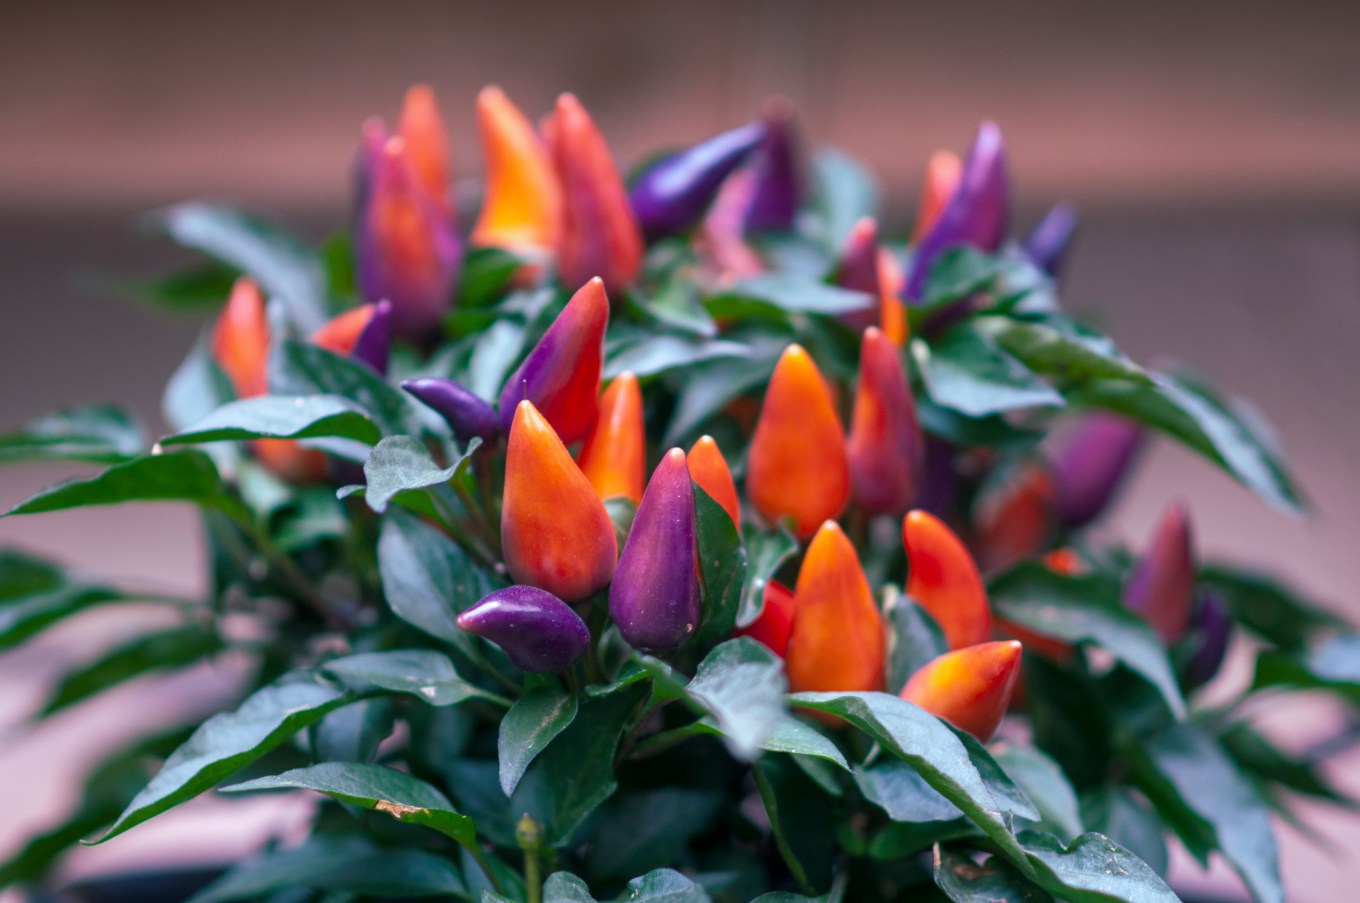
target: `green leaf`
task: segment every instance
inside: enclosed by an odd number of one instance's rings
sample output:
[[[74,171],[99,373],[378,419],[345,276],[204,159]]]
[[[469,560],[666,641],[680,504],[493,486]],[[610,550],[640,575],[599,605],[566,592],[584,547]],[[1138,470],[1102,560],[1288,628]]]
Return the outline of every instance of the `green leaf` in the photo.
[[[70,615],[94,606],[111,602],[126,601],[128,597],[116,590],[110,588],[80,584],[61,585],[56,588],[9,598],[0,604],[0,650],[12,647],[54,623]]]
[[[763,597],[766,586],[784,562],[797,553],[799,546],[798,541],[786,527],[780,526],[775,532],[765,533],[748,524],[744,531],[744,542],[748,563],[742,588],[741,602],[736,621],[738,627],[748,626],[755,621],[763,610]]]
[[[384,515],[378,546],[378,561],[384,595],[393,612],[404,621],[432,636],[444,640],[465,651],[473,649],[469,636],[457,626],[456,616],[496,588],[497,583],[470,559],[460,546],[415,515],[393,507]]]
[[[321,669],[353,689],[375,687],[383,690],[415,696],[434,706],[456,705],[473,698],[502,702],[501,698],[485,691],[462,678],[448,657],[440,653],[427,650],[399,650],[393,651],[354,654],[325,663]]]
[[[174,313],[189,314],[213,312],[221,308],[230,293],[238,274],[234,269],[212,262],[192,269],[183,270],[144,280],[114,280],[114,289],[117,294]]]
[[[1046,636],[1074,643],[1094,642],[1157,689],[1176,718],[1185,717],[1185,704],[1165,651],[1159,639],[1142,619],[1122,606],[1116,582],[1100,575],[1061,575],[1032,561],[1012,569],[991,584],[989,592],[994,611],[1001,617]]]
[[[999,316],[977,317],[971,325],[1003,351],[1020,361],[1032,371],[1056,380],[1060,385],[1080,385],[1097,379],[1120,379],[1148,385],[1152,382],[1143,369],[1123,355],[1109,339],[1059,315],[1044,318],[1021,319]]]
[[[518,699],[501,720],[498,738],[498,750],[500,785],[506,796],[512,795],[521,778],[533,759],[547,747],[549,743],[571,724],[577,715],[578,707],[576,696],[557,687],[544,686],[531,689]]]
[[[937,657],[949,651],[943,632],[934,618],[912,599],[894,590],[890,595],[885,611],[889,637],[887,688],[890,692],[899,693],[913,673]]]
[[[963,817],[961,810],[929,785],[916,769],[904,762],[896,760],[885,760],[866,766],[855,766],[854,771],[855,781],[865,799],[882,809],[892,820],[902,822],[929,822],[950,821]]]
[[[1214,563],[1202,566],[1197,579],[1198,586],[1214,590],[1225,604],[1232,618],[1262,638],[1287,650],[1301,649],[1321,631],[1343,627],[1346,622],[1316,602],[1300,596],[1290,588],[1263,573]]]
[[[872,176],[860,163],[844,153],[834,149],[824,149],[814,156],[812,168],[813,190],[810,206],[817,219],[817,233],[821,244],[828,253],[836,255],[840,254],[854,226],[861,218],[877,216],[879,205],[878,191]]]
[[[469,250],[464,257],[461,278],[461,287],[458,294],[460,308],[472,309],[487,306],[499,298],[504,292],[511,278],[525,263],[524,259],[504,249],[492,247],[477,247]]]
[[[1063,397],[1050,385],[965,322],[950,328],[932,347],[919,338],[911,341],[910,348],[930,398],[937,404],[973,418],[983,417],[1013,410],[1040,407],[1055,408],[1064,406]]]
[[[1340,803],[1351,803],[1348,799],[1333,787],[1321,771],[1321,762],[1295,757],[1282,750],[1247,722],[1237,722],[1225,730],[1218,738],[1225,750],[1243,771],[1260,781],[1286,788],[1293,792]]]
[[[743,343],[719,339],[695,339],[669,334],[651,334],[637,340],[613,345],[608,352],[603,374],[606,379],[612,378],[625,371],[632,371],[639,379],[679,369],[687,369],[702,362],[725,359],[747,359],[751,349]]]
[[[1185,379],[1162,373],[1150,373],[1153,385],[1141,385],[1125,381],[1097,380],[1069,390],[1068,399],[1072,404],[1106,408],[1126,416],[1168,435],[1217,464],[1272,507],[1290,514],[1301,514],[1304,501],[1274,449],[1272,441],[1261,435],[1252,423],[1231,411],[1227,404],[1204,387]]]
[[[325,276],[319,257],[290,234],[242,212],[226,206],[199,202],[174,205],[154,215],[170,237],[180,244],[199,251],[254,278],[267,295],[282,297],[293,323],[309,332],[320,326],[326,317]]]
[[[1191,852],[1202,858],[1208,850],[1216,848],[1234,868],[1258,902],[1269,903],[1285,900],[1279,877],[1278,853],[1266,806],[1223,749],[1210,737],[1188,724],[1171,724],[1152,736],[1126,744],[1125,752],[1138,785],[1157,808],[1164,822],[1173,826]]]
[[[704,594],[704,609],[698,635],[699,645],[705,645],[730,636],[736,624],[747,567],[746,552],[737,529],[730,516],[702,487],[694,483],[693,490],[695,502],[697,551]]]
[[[185,743],[173,752],[150,783],[136,796],[97,843],[103,843],[142,822],[173,807],[217,784],[220,780],[264,755],[301,729],[322,719],[328,712],[351,701],[353,697],[337,689],[291,673],[253,693],[235,711],[218,714],[204,722]]]
[[[1038,884],[1069,903],[1110,903],[1115,900],[1130,903],[1179,903],[1180,899],[1151,867],[1103,835],[1092,833],[1083,834],[1066,846],[1050,835],[1028,831],[1019,835]]]
[[[145,456],[112,466],[91,478],[68,480],[39,491],[9,511],[4,516],[39,513],[91,506],[114,505],[128,502],[179,501],[222,507],[231,503],[215,466],[208,456],[198,450]]]
[[[443,793],[427,783],[409,775],[383,766],[353,762],[345,763],[327,762],[221,788],[222,793],[232,793],[284,789],[305,789],[321,793],[338,801],[387,814],[401,822],[420,825],[437,830],[465,847],[476,843],[476,828],[472,819],[456,811]]]
[[[60,564],[45,559],[36,557],[15,549],[0,549],[0,604],[16,599],[57,589],[67,580]]]
[[[394,723],[392,699],[383,697],[362,700],[332,711],[310,729],[309,746],[313,758],[324,761],[367,762],[373,760],[380,744],[392,734]]]
[[[1169,867],[1169,857],[1166,840],[1163,835],[1167,829],[1149,805],[1134,796],[1126,787],[1103,787],[1082,800],[1082,821],[1094,830],[1109,837],[1146,863],[1159,874],[1165,876]]]
[[[261,438],[304,439],[318,437],[333,437],[349,439],[371,445],[379,441],[380,433],[361,407],[345,398],[333,395],[272,396],[268,395],[228,403],[183,431],[161,440],[161,446]]]
[[[964,853],[951,847],[937,847],[935,852],[934,873],[935,884],[955,903],[975,903],[980,900],[989,903],[1053,903],[1053,897],[1028,879],[1001,857],[993,856],[980,866]]]
[[[988,292],[1007,270],[1007,261],[1000,255],[990,254],[968,246],[959,246],[945,249],[932,261],[922,296],[921,309],[927,313],[948,304],[982,292]]]
[[[877,741],[882,747],[914,768],[930,786],[955,805],[993,840],[1024,871],[1023,858],[1005,817],[1002,806],[986,783],[963,741],[936,717],[897,697],[882,693],[798,693],[789,697],[792,704],[842,717]]]
[[[614,881],[681,858],[691,840],[709,827],[723,806],[724,794],[718,790],[704,790],[681,787],[663,787],[636,791],[609,801],[593,820],[586,860],[589,874],[597,881]]]
[[[472,454],[481,443],[480,439],[474,438],[461,458],[448,467],[442,468],[435,462],[424,443],[405,435],[384,437],[374,448],[363,467],[367,483],[365,499],[371,509],[379,513],[384,512],[393,498],[401,492],[426,488],[447,483],[468,466]]]
[[[365,364],[333,353],[311,343],[285,338],[271,347],[269,367],[270,389],[275,395],[334,395],[348,399],[368,414],[383,435],[411,432],[410,426],[419,422],[418,415],[405,394],[394,388]]]
[[[230,381],[212,358],[209,332],[205,330],[166,385],[161,404],[163,416],[172,429],[181,430],[189,427],[235,397]]]
[[[271,893],[300,887],[344,892],[382,899],[456,896],[462,899],[471,899],[457,870],[446,857],[423,850],[374,846],[356,835],[335,837],[314,837],[301,847],[268,852],[237,867],[191,899],[188,903],[233,903],[237,901],[272,899]]]
[[[777,757],[766,757],[754,767],[753,773],[777,849],[794,878],[805,893],[811,894],[829,882],[836,843],[834,833],[827,828],[835,821],[830,799],[792,761]]]
[[[27,460],[71,460],[101,463],[118,463],[134,457],[146,450],[146,440],[140,425],[126,412],[111,405],[93,405],[66,409],[29,421],[22,429],[0,436],[0,463]]]
[[[787,717],[764,739],[763,748],[768,751],[821,758],[839,765],[843,769],[850,770],[850,765],[834,742],[809,724],[792,717]]]
[[[197,625],[187,625],[145,635],[117,647],[96,660],[67,674],[50,697],[39,715],[45,717],[123,682],[158,670],[183,667],[216,653],[224,647],[218,634]]]
[[[778,358],[791,339],[777,335],[769,335],[763,339],[744,337],[752,350],[745,360],[724,360],[710,361],[685,372],[683,380],[676,388],[676,403],[662,445],[666,447],[689,444],[701,426],[716,415],[732,399],[768,381]]]
[[[784,313],[800,313],[833,316],[862,312],[875,308],[878,301],[870,295],[826,284],[817,278],[789,273],[770,273],[741,279],[720,293],[705,299],[706,310],[716,318],[742,319]]]
[[[543,887],[543,903],[599,903],[590,893],[588,886],[581,878],[569,873],[558,871],[549,876]]]
[[[696,675],[686,688],[686,696],[714,718],[733,756],[741,760],[750,761],[758,757],[767,739],[788,717],[784,701],[787,685],[782,660],[763,645],[746,636],[725,642],[714,648],[698,667]]]
[[[1043,828],[1057,834],[1060,839],[1070,840],[1083,832],[1083,824],[1076,795],[1070,783],[1058,764],[1036,747],[1009,743],[993,751],[996,761],[1019,786],[1038,811]]]
[[[655,870],[635,879],[629,881],[619,901],[629,903],[711,903],[711,899],[701,886],[691,881],[683,875],[673,870],[664,868]]]

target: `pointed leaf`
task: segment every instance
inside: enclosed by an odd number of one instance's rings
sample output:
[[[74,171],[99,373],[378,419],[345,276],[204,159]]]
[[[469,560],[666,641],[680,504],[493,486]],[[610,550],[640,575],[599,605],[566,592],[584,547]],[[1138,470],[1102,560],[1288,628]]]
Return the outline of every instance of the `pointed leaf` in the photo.
[[[1033,407],[1062,407],[1065,402],[1057,391],[1017,360],[964,322],[950,329],[932,346],[918,339],[912,341],[911,350],[931,399],[937,404],[973,418]]]
[[[300,439],[319,437],[345,438],[372,445],[381,437],[378,430],[360,406],[342,397],[333,395],[298,395],[294,396],[263,396],[235,401],[224,405],[183,431],[161,440],[161,446],[263,438]]]
[[[365,499],[370,508],[376,512],[383,513],[392,499],[400,492],[426,488],[447,483],[468,466],[472,453],[481,445],[481,439],[474,437],[461,458],[446,468],[439,467],[423,443],[409,436],[399,435],[384,437],[371,452],[363,465],[367,484]]]
[[[763,645],[746,636],[719,644],[701,663],[694,678],[686,688],[686,695],[714,718],[734,757],[747,761],[755,759],[769,736],[787,719],[787,710],[784,701],[787,685],[782,661]]]
[[[1023,832],[1020,837],[1038,883],[1061,899],[1073,903],[1179,903],[1180,899],[1150,867],[1127,850],[1100,834],[1084,833],[1066,846],[1051,836],[1036,832]]]
[[[555,687],[545,686],[531,689],[513,705],[501,720],[498,739],[498,752],[501,790],[508,796],[512,795],[525,771],[536,756],[544,750],[553,739],[570,725],[577,715],[578,707],[576,696]]]
[[[210,458],[201,452],[190,451],[145,456],[112,466],[91,478],[69,480],[41,490],[12,509],[6,515],[31,514],[89,506],[115,505],[130,502],[165,501],[185,501],[202,505],[223,506],[231,504],[216,468]]]
[[[28,422],[22,429],[0,436],[0,463],[33,459],[44,460],[62,459],[106,463],[116,463],[136,456],[146,449],[146,440],[141,428],[132,417],[120,409],[109,405],[94,405],[83,407],[64,409]]]
[[[500,697],[487,692],[463,679],[447,656],[437,652],[425,650],[400,650],[372,653],[361,653],[333,660],[322,666],[323,670],[352,688],[376,688],[415,696],[434,706],[455,705],[472,698],[500,701]]]

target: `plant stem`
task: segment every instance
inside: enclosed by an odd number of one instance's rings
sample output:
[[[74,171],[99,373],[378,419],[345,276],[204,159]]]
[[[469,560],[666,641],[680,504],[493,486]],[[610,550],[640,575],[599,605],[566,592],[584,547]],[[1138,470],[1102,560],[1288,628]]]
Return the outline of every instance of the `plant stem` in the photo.
[[[475,842],[466,847],[474,859],[478,864],[490,882],[495,892],[502,895],[504,894],[503,888],[496,876],[485,854]]]
[[[516,825],[516,841],[524,853],[524,876],[528,903],[542,903],[542,880],[540,855],[543,839],[543,826],[526,812]]]

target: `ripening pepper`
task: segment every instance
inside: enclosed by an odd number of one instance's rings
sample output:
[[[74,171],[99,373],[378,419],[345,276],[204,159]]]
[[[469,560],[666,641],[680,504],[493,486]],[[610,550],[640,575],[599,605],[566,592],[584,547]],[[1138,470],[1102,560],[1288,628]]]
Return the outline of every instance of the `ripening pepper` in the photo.
[[[520,400],[530,400],[565,444],[573,444],[585,438],[594,426],[598,412],[604,339],[609,317],[609,304],[603,281],[593,277],[576,292],[520,366],[506,382],[499,399],[502,431],[508,433]]]
[[[726,511],[735,526],[739,531],[741,524],[739,499],[733,478],[726,460],[712,436],[704,435],[697,440],[689,452],[687,462],[692,480]]]
[[[579,466],[602,500],[617,497],[627,498],[637,504],[642,500],[645,477],[645,441],[642,397],[637,378],[633,373],[625,371],[617,376],[604,391],[599,402],[599,415],[593,430],[586,439],[578,459]]]
[[[462,247],[445,199],[434,195],[417,169],[416,156],[403,136],[388,136],[380,121],[373,120],[365,125],[358,169],[354,231],[357,283],[361,295],[370,302],[391,300],[394,332],[417,341],[436,328],[452,302],[462,262]],[[422,168],[433,165],[422,161]]]
[[[886,638],[884,624],[854,547],[835,522],[826,520],[808,547],[795,587],[793,623],[785,655],[790,691],[877,691],[882,689]]]
[[[823,521],[836,517],[845,506],[850,490],[850,478],[843,429],[829,389],[815,363],[802,347],[793,343],[782,353],[771,378],[749,450],[747,488],[752,503],[766,520],[773,523],[784,517],[792,517],[795,533],[805,539],[817,531]]]
[[[975,563],[961,540],[938,518],[921,510],[912,510],[906,515],[903,525],[903,537],[909,568],[906,593],[924,607],[941,626],[950,649],[956,650],[986,642],[991,633],[991,613],[984,586]]]
[[[1184,667],[1183,678],[1186,686],[1192,689],[1203,685],[1216,675],[1226,655],[1232,624],[1222,597],[1212,590],[1206,589],[1198,594],[1194,623],[1192,652]]]
[[[440,415],[445,421],[459,441],[465,444],[473,437],[479,437],[485,442],[492,442],[500,435],[499,418],[494,408],[488,403],[460,384],[450,379],[434,377],[426,377],[403,381],[401,387]]]
[[[409,88],[405,96],[396,131],[404,144],[407,158],[414,174],[436,206],[451,216],[449,157],[446,132],[432,89],[428,85],[418,84]]]
[[[485,190],[482,210],[470,238],[475,245],[497,247],[535,255],[545,254],[555,247],[561,223],[561,192],[551,158],[540,136],[519,108],[496,86],[488,86],[479,93],[477,101],[477,119],[485,163]]]
[[[1023,244],[1025,252],[1035,264],[1052,276],[1058,276],[1077,227],[1078,219],[1075,209],[1068,203],[1058,203],[1050,210],[1025,240]]]
[[[213,327],[211,339],[212,357],[227,376],[238,398],[249,398],[265,394],[267,390],[267,363],[270,341],[270,331],[265,302],[258,286],[252,279],[243,276],[237,279],[225,305]]]
[[[928,160],[918,213],[911,240],[912,244],[919,244],[938,220],[946,205],[957,189],[962,174],[963,162],[957,154],[948,150],[938,150]]]
[[[629,192],[630,205],[645,234],[652,240],[684,232],[696,224],[713,201],[721,184],[749,155],[762,138],[765,130],[761,122],[753,122],[721,134],[660,160],[649,167],[637,178]]]
[[[877,223],[872,217],[863,217],[855,223],[842,249],[840,258],[830,280],[839,287],[867,294],[875,301],[863,310],[843,314],[840,319],[857,332],[879,322],[881,304],[880,261]]]
[[[391,303],[385,300],[374,304],[366,304],[340,314],[325,323],[310,335],[311,342],[338,355],[349,357],[365,364],[381,375],[385,375],[388,365],[391,342]]]
[[[801,188],[791,110],[786,101],[777,100],[768,104],[764,118],[764,133],[752,156],[754,187],[745,212],[743,228],[747,232],[791,230],[801,201]]]
[[[1136,423],[1113,413],[1095,412],[1086,416],[1066,438],[1056,446],[1050,457],[1055,486],[1055,511],[1060,521],[1070,529],[1080,528],[1095,520],[1111,503],[1129,472],[1143,441],[1144,432]]]
[[[626,190],[607,145],[589,114],[572,94],[562,94],[547,126],[548,145],[562,193],[560,228],[557,236],[556,255],[559,280],[568,285],[579,285],[599,276],[611,292],[621,292],[635,280],[641,268],[643,241],[641,231],[629,205]]]
[[[878,256],[878,276],[880,288],[879,324],[884,334],[893,345],[899,349],[904,347],[909,337],[909,326],[905,306],[899,296],[902,288],[903,272],[894,253],[885,248],[880,248]]]
[[[922,300],[930,268],[938,256],[948,248],[964,245],[988,252],[997,251],[1005,237],[1009,218],[1009,191],[1005,149],[1000,130],[993,122],[984,122],[964,163],[958,185],[938,218],[919,243],[906,288],[906,296],[909,301]]]
[[[901,698],[915,704],[984,742],[993,737],[1006,711],[1019,676],[1022,647],[1020,642],[1012,640],[981,643],[947,653],[932,660],[911,676],[900,694]]]
[[[764,645],[782,658],[786,655],[792,628],[795,604],[794,592],[776,580],[770,580],[766,584],[762,594],[763,606],[761,613],[752,623],[733,632],[735,636],[748,636]]]
[[[530,401],[519,402],[508,437],[501,519],[503,558],[514,582],[536,586],[573,603],[605,587],[613,574],[618,552],[615,530],[607,511],[555,432]]]
[[[847,458],[854,498],[871,514],[901,514],[917,496],[923,449],[923,442],[912,394],[897,350],[879,329],[870,326],[864,333],[861,349],[859,381],[847,444]]]
[[[1183,638],[1189,627],[1195,590],[1196,566],[1192,532],[1186,507],[1179,502],[1167,509],[1160,520],[1148,549],[1134,567],[1124,584],[1123,599],[1125,606],[1142,615],[1169,646]]]
[[[666,453],[649,481],[618,562],[609,594],[609,613],[624,639],[634,647],[646,650],[670,649],[681,644],[698,626],[701,606],[701,593],[695,568],[696,544],[693,489],[683,450],[675,447]]]
[[[1049,546],[1054,530],[1055,489],[1052,477],[1046,468],[1036,463],[1026,463],[1011,471],[1006,479],[981,495],[973,509],[973,531],[978,564],[984,571],[995,573],[1021,561],[1037,556]]]
[[[533,586],[515,585],[494,591],[457,616],[457,625],[465,631],[489,640],[500,646],[514,665],[527,672],[549,672],[565,670],[584,654],[590,643],[590,633],[584,621],[570,606],[551,593]]]
[[[749,163],[735,171],[724,181],[693,239],[694,250],[707,279],[718,284],[728,284],[739,279],[757,275],[766,270],[759,255],[746,239],[744,228],[744,217],[755,189],[755,171]]]

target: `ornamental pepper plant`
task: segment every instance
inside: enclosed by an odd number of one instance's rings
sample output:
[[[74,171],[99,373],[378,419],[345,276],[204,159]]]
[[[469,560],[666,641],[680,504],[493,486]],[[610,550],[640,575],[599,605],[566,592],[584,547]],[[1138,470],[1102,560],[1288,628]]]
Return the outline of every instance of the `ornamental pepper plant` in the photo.
[[[483,181],[455,194],[445,126],[432,91],[415,87],[391,127],[374,118],[358,132],[351,218],[319,247],[234,208],[191,202],[157,214],[166,235],[202,256],[197,267],[148,286],[153,299],[183,309],[212,305],[200,339],[169,382],[157,441],[114,406],[63,409],[0,438],[0,458],[84,461],[101,467],[14,504],[7,517],[150,500],[196,506],[211,564],[201,599],[152,598],[13,550],[0,556],[0,646],[9,647],[93,606],[165,603],[180,622],[103,653],[63,678],[35,719],[60,713],[128,679],[233,654],[251,663],[225,711],[106,753],[77,804],[0,868],[0,884],[37,885],[77,841],[106,844],[199,794],[300,793],[317,803],[309,836],[231,865],[195,901],[449,898],[476,901],[1176,900],[1165,879],[1172,840],[1201,862],[1221,856],[1261,903],[1284,900],[1271,824],[1299,795],[1344,802],[1312,758],[1286,752],[1254,726],[1245,703],[1308,689],[1360,700],[1356,633],[1271,577],[1198,555],[1193,516],[1169,485],[1156,532],[1125,549],[1089,539],[1146,443],[1174,441],[1221,467],[1271,507],[1297,514],[1305,505],[1261,422],[1184,369],[1144,367],[1062,306],[1059,275],[1077,224],[1072,208],[1059,205],[1027,235],[1016,232],[1002,130],[985,122],[965,155],[943,150],[928,161],[919,210],[886,215],[912,226],[907,242],[881,226],[873,179],[843,153],[811,151],[786,105],[626,173],[581,101],[564,94],[550,111],[525,111],[492,87],[453,120],[481,137]],[[1255,670],[1203,701],[1233,644]]]

